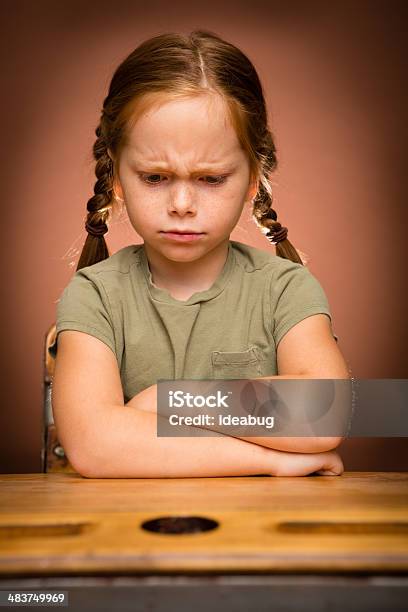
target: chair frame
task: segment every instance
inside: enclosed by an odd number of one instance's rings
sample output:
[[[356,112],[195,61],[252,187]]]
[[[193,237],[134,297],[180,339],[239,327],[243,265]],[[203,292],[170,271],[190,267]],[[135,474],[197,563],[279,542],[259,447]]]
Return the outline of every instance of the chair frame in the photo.
[[[55,358],[50,355],[48,350],[55,340],[56,334],[56,326],[54,323],[48,330],[45,336],[44,353],[43,398],[42,446],[41,449],[41,468],[43,473],[52,473],[56,472],[71,473],[75,473],[63,448],[59,441],[52,411],[52,385],[55,368]]]

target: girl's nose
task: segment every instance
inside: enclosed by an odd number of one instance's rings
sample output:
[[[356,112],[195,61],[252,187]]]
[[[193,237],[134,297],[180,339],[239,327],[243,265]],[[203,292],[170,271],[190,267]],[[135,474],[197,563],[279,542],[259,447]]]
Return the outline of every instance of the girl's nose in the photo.
[[[180,214],[185,214],[188,212],[196,212],[196,206],[194,194],[194,190],[189,186],[185,184],[181,184],[174,187],[171,192],[170,197],[170,201],[169,206],[170,210],[178,212]]]

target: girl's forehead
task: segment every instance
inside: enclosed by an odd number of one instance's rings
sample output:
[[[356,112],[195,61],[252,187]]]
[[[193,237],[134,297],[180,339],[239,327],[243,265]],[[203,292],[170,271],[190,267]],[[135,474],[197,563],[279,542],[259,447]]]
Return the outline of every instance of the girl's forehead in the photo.
[[[194,97],[194,98],[171,100],[148,108],[138,115],[129,129],[127,141],[128,150],[136,155],[163,154],[170,151],[189,154],[196,153],[200,158],[202,154],[207,158],[213,156],[219,158],[240,153],[240,144],[224,101],[220,98]]]
[[[196,129],[203,132],[210,130],[226,133],[234,131],[231,122],[229,110],[224,100],[219,96],[197,96],[184,99],[164,100],[143,108],[141,112],[135,112],[134,117],[130,124],[130,136],[137,136],[141,131],[156,134],[159,130],[165,137],[167,133],[171,134],[180,129]]]

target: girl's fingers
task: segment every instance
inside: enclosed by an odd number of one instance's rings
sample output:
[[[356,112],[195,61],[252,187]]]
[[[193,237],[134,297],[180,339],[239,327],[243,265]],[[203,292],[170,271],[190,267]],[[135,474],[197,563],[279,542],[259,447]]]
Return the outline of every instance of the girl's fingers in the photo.
[[[315,472],[320,475],[338,475],[342,474],[344,470],[344,466],[340,456],[337,452],[333,451],[329,451],[331,452],[323,453],[329,456],[325,458],[325,465]]]
[[[328,451],[326,452],[311,454],[281,452],[277,469],[274,471],[273,475],[278,476],[306,476],[310,474],[316,473],[320,475],[339,475],[343,473],[344,467],[341,459],[338,453],[334,451]]]

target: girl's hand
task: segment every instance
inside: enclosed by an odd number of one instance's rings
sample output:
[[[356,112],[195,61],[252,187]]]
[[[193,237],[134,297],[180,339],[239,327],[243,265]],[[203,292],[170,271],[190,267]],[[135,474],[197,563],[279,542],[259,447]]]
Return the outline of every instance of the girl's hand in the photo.
[[[271,475],[276,476],[305,476],[314,473],[321,475],[333,476],[342,474],[344,470],[343,462],[339,454],[335,450],[319,453],[296,453],[271,450],[274,455],[270,457],[272,466]]]

